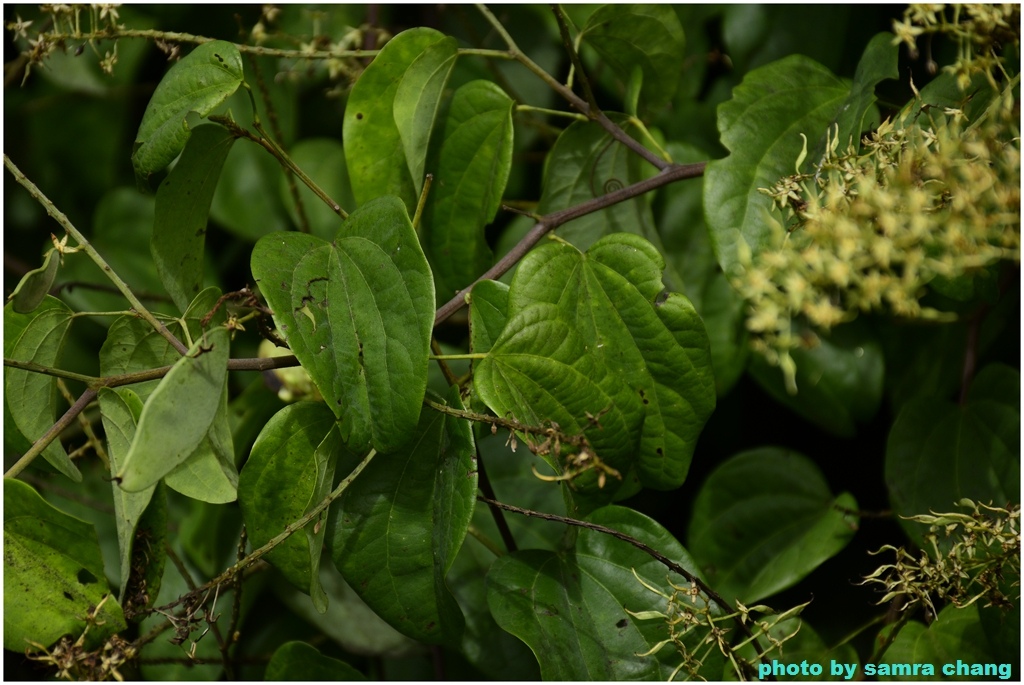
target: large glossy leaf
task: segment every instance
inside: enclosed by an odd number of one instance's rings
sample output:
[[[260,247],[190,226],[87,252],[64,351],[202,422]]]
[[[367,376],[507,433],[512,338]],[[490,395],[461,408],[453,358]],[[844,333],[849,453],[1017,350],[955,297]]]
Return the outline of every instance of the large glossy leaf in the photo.
[[[148,105],[137,133],[132,161],[137,177],[143,180],[168,166],[183,149],[191,133],[185,118],[193,111],[204,117],[208,115],[239,87],[243,78],[241,55],[233,44],[223,41],[213,41],[199,46],[172,67],[162,79]]]
[[[596,122],[575,122],[562,132],[548,156],[545,165],[543,191],[537,211],[542,214],[568,208],[642,180],[656,171],[633,152],[616,141]],[[618,203],[608,208],[574,220],[558,229],[558,235],[584,251],[600,238],[615,232],[625,232],[640,235],[660,249],[662,244],[655,228],[648,198],[643,197]],[[611,113],[610,118],[632,136],[640,137],[642,133],[623,115]],[[670,271],[670,281],[675,278]]]
[[[421,52],[405,71],[395,92],[393,106],[393,118],[400,137],[411,176],[417,193],[422,190],[426,157],[431,133],[440,104],[443,91],[454,66],[457,55],[457,41],[451,37],[446,37],[432,44]]]
[[[180,160],[165,180],[161,183],[156,195],[156,213],[151,242],[152,254],[162,281],[180,310],[184,311],[201,290],[203,277],[203,260],[207,222],[211,203],[224,161],[236,138],[221,126],[205,125],[197,127],[185,147]]]
[[[813,423],[834,434],[843,437],[852,437],[856,431],[856,423],[869,421],[878,410],[882,396],[884,375],[884,360],[881,347],[861,321],[836,328],[829,336],[821,335],[817,346],[810,349],[797,348],[791,353],[797,367],[796,378],[797,394],[788,393],[781,369],[771,366],[759,355],[754,355],[750,367],[751,374],[764,389],[779,402]]]
[[[270,420],[259,435],[239,479],[239,500],[248,533],[254,547],[262,546],[320,502],[331,491],[339,446],[334,413],[322,402],[301,402],[285,407]],[[319,564],[325,531],[323,524],[318,522],[293,535],[270,552],[268,559],[297,587],[309,593],[317,609],[322,613],[327,610],[327,597],[319,583]]]
[[[492,253],[485,238],[484,229],[494,218],[499,208],[511,167],[513,143],[512,109],[514,103],[497,85],[488,81],[472,81],[456,90],[446,119],[434,183],[424,216],[423,239],[434,270],[438,297],[444,300],[471,283],[491,265]]]
[[[642,93],[644,100],[654,106],[659,106],[670,101],[680,80],[685,45],[683,28],[674,9],[666,4],[630,5],[606,4],[591,14],[582,32],[585,44],[592,46],[626,83],[633,77],[634,70],[639,69],[642,74]]]
[[[422,54],[441,55],[430,50],[435,45],[448,45],[453,40],[430,28],[414,28],[400,33],[390,40],[361,75],[352,90],[346,106],[343,125],[343,139],[347,164],[356,200],[361,204],[385,195],[395,195],[402,199],[410,213],[416,208],[418,180],[413,179],[395,108],[397,94],[405,76]],[[409,114],[415,116],[417,108],[409,106],[417,94],[414,83],[410,83],[403,92]],[[403,116],[401,125],[406,131],[406,137],[412,142],[411,121]],[[425,117],[428,107],[424,107],[421,118]],[[425,148],[417,154],[426,154]],[[448,48],[438,47],[442,52]]]
[[[684,481],[698,434],[716,404],[707,337],[702,323],[688,300],[679,294],[665,293],[661,278],[664,262],[653,246],[637,236],[618,234],[599,241],[585,254],[564,243],[547,245],[533,252],[520,265],[509,293],[509,322],[486,359],[477,364],[475,386],[482,399],[500,416],[509,413],[530,421],[554,420],[568,433],[585,430],[599,456],[625,475],[635,465],[645,486],[667,489],[678,487]],[[600,428],[587,418],[601,415]]]
[[[708,163],[704,180],[704,201],[711,238],[719,262],[726,274],[731,276],[738,264],[737,249],[740,240],[744,240],[756,254],[766,240],[770,230],[766,216],[772,201],[757,189],[769,187],[784,176],[792,174],[803,144],[801,133],[811,140],[817,140],[841,108],[850,92],[849,85],[832,74],[827,68],[803,56],[794,55],[749,72],[740,86],[734,89],[732,99],[718,107],[718,124],[722,142],[730,151],[729,157]]]
[[[423,411],[414,440],[399,452],[378,455],[331,509],[331,553],[336,566],[360,597],[378,614],[399,631],[422,642],[459,646],[465,622],[457,602],[445,584],[445,575],[453,563],[465,537],[475,504],[477,475],[472,434],[468,422],[431,410]],[[457,387],[453,386],[445,401],[451,406],[462,408]]]
[[[130,492],[142,490],[156,483],[189,457],[205,439],[222,404],[229,354],[229,334],[224,328],[215,328],[197,340],[186,356],[180,358],[149,397],[141,416],[135,438],[121,468],[116,475],[122,488]]]
[[[21,653],[32,647],[28,640],[48,647],[65,633],[78,637],[86,626],[84,617],[100,603],[109,592],[95,530],[92,526],[49,505],[29,485],[15,479],[4,479],[4,648]],[[109,597],[98,613],[98,623],[90,629],[91,644],[125,628],[123,612],[113,597]]]
[[[962,498],[999,505],[1020,500],[1020,372],[999,363],[984,368],[973,381],[965,406],[932,398],[923,398],[908,402],[897,417],[890,432],[886,450],[885,478],[891,501],[897,514],[907,516],[937,512],[956,511],[956,504]],[[920,544],[926,531],[924,524],[901,520],[901,525]]]
[[[30,362],[47,367],[57,367],[62,355],[71,321],[71,311],[60,301],[48,296],[29,319],[13,311],[13,303],[8,303],[4,309],[5,328],[9,326],[13,335],[20,326],[21,331],[11,346],[5,330],[5,356],[19,361]],[[7,404],[18,431],[28,439],[35,440],[48,431],[55,421],[58,403],[56,377],[18,369],[5,369],[5,396],[11,399]],[[81,481],[81,473],[68,456],[59,439],[54,439],[41,454],[53,467],[76,482]]]
[[[137,424],[143,410],[143,402],[134,391],[126,387],[117,389],[103,388],[98,392],[104,431],[107,439],[107,451],[110,461],[110,469],[114,474],[119,471],[134,439]],[[156,484],[138,492],[129,493],[114,483],[112,487],[120,557],[120,565],[122,585],[120,598],[123,602],[126,584],[130,575],[133,543],[136,528],[152,498]]]
[[[794,585],[822,563],[836,554],[851,540],[857,529],[857,517],[844,512],[857,510],[856,500],[847,492],[834,497],[818,467],[803,455],[779,448],[762,448],[735,455],[712,472],[698,494],[688,532],[689,548],[707,574],[708,583],[730,601],[737,599],[748,605]]]
[[[366,680],[365,676],[350,665],[342,661],[325,656],[309,644],[297,641],[292,641],[280,646],[274,653],[267,667],[264,678],[268,681],[357,681]]]
[[[487,577],[489,607],[500,626],[525,641],[537,657],[544,680],[666,680],[683,658],[669,645],[652,656],[640,657],[666,637],[663,621],[638,621],[626,611],[666,611],[665,600],[642,586],[633,572],[653,587],[667,587],[666,577],[678,584],[685,582],[645,553],[630,544],[598,532],[581,529],[573,551],[560,553],[528,549],[497,559]],[[696,575],[700,575],[688,552],[658,523],[628,508],[609,506],[594,512],[587,520],[627,534],[641,540]],[[684,640],[689,649],[696,650],[706,635],[695,630]],[[721,660],[716,649],[705,663],[710,673]]]
[[[426,384],[429,344],[434,316],[434,295],[431,273],[405,209],[397,198],[385,197],[366,204],[350,216],[332,244],[310,235],[292,233],[268,236],[258,242],[252,253],[252,271],[274,313],[275,322],[341,423],[342,437],[354,452],[362,452],[371,445],[380,451],[395,450],[410,438],[418,419]]]

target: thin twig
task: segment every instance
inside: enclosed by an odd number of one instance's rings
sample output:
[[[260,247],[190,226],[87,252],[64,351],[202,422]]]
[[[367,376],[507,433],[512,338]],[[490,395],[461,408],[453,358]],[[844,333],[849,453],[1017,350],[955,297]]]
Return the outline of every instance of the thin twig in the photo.
[[[508,46],[511,55],[558,93],[580,112],[601,125],[614,138],[628,147],[658,169],[663,170],[669,167],[670,163],[662,159],[627,134],[601,111],[592,107],[570,89],[549,74],[521,51],[503,26],[485,5],[479,4],[478,9],[501,36]]]
[[[92,427],[92,423],[83,410],[77,417],[80,426],[87,439],[87,444],[81,449],[91,448],[101,460],[104,464],[105,468],[109,469],[110,461],[101,441],[97,437]],[[58,378],[56,383],[60,392],[70,406],[75,403],[75,398],[68,389],[63,379]]]
[[[23,471],[38,455],[42,453],[49,444],[60,435],[60,433],[72,423],[78,415],[96,397],[97,391],[88,388],[79,398],[65,413],[61,418],[57,420],[45,434],[35,441],[28,451],[4,474],[4,478],[13,478]]]
[[[52,202],[21,171],[4,153],[4,164],[15,178],[47,211],[94,261],[129,302],[134,310],[144,319],[182,355],[187,354],[188,348],[180,341],[158,320],[145,307],[121,278],[113,270],[85,237]]]
[[[88,384],[95,383],[101,379],[96,377],[44,366],[33,362],[11,359],[4,357],[4,366],[61,378],[78,381]]]
[[[547,233],[572,220],[603,209],[679,180],[698,177],[703,175],[706,163],[682,165],[670,165],[662,172],[650,178],[563,210],[557,211],[545,216],[498,262],[469,286],[459,292],[448,302],[435,312],[435,326],[448,318],[466,304],[466,296],[479,281],[490,279],[497,279],[508,271],[532,249]]]
[[[557,21],[564,47],[578,76],[586,101],[594,113],[600,111],[581,61],[572,41],[562,9],[559,4],[552,4],[551,9]]]
[[[150,613],[167,611],[184,602],[188,602],[213,588],[217,587],[230,580],[263,557],[295,533],[306,526],[332,503],[339,498],[354,480],[376,456],[376,450],[371,450],[367,455],[331,493],[299,519],[285,527],[284,531],[210,581],[173,601],[163,606],[149,610]]]
[[[614,537],[633,546],[647,554],[694,585],[728,614],[733,612],[734,608],[700,578],[641,541],[626,534],[604,526],[576,519],[522,508],[492,500],[478,495],[477,500],[513,513],[591,530]],[[741,633],[753,643],[763,664],[770,664],[757,640],[740,616],[735,616],[734,621]]]
[[[500,507],[488,503],[488,506],[508,553],[517,552],[517,546],[503,511]],[[478,484],[485,497],[493,501],[497,499],[491,483],[487,475],[483,459],[478,445],[476,449],[478,475],[479,473]]]
[[[231,617],[226,641],[222,649],[222,658],[226,673],[232,673],[233,667],[237,662],[239,656],[236,649],[235,659],[229,659],[229,650],[231,646],[237,643],[239,638],[238,629],[240,614],[243,583],[242,574],[236,574],[233,585],[234,591]],[[244,560],[247,544],[247,531],[243,522],[237,548],[236,563]]]

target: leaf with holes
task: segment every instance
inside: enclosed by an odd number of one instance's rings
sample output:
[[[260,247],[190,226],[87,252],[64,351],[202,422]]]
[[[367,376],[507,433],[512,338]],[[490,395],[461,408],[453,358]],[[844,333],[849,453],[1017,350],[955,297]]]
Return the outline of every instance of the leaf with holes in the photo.
[[[309,235],[293,233],[266,236],[257,243],[252,254],[252,272],[274,314],[275,323],[341,423],[342,438],[353,452],[364,452],[372,446],[380,451],[394,451],[410,438],[416,427],[426,386],[428,356],[434,313],[434,293],[431,273],[403,204],[395,197],[383,197],[368,203],[348,217],[333,244]]]

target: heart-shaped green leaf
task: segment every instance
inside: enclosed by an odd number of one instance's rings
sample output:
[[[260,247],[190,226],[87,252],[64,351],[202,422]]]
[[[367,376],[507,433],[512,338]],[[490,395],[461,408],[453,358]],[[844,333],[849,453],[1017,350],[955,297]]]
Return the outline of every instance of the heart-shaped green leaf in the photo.
[[[429,346],[434,314],[434,293],[431,273],[403,204],[395,197],[384,197],[365,204],[348,218],[333,244],[309,235],[290,233],[266,236],[257,243],[252,253],[252,272],[273,311],[275,322],[341,423],[342,437],[353,452],[363,452],[371,446],[381,451],[394,451],[409,439],[416,426],[426,385]]]
[[[262,546],[324,499],[331,489],[340,446],[335,425],[336,417],[323,402],[301,402],[285,407],[270,420],[258,437],[239,479],[239,500],[248,533],[254,547]],[[320,614],[327,610],[327,597],[319,583],[319,563],[326,530],[322,522],[306,526],[303,532],[293,535],[270,552],[268,558],[295,586],[309,593]]]
[[[475,505],[477,482],[476,462],[470,423],[437,411],[424,410],[414,440],[399,452],[378,455],[351,485],[331,510],[331,553],[336,566],[360,597],[379,615],[400,632],[426,643],[459,646],[465,621],[455,599],[445,585],[445,576],[465,538]],[[448,405],[461,410],[458,388],[453,386],[446,399]]]
[[[434,182],[425,212],[422,231],[424,243],[435,274],[437,295],[444,300],[471,283],[492,264],[492,252],[486,240],[484,229],[495,218],[510,173],[513,147],[512,100],[496,84],[486,81],[473,81],[456,89],[446,120]]]
[[[240,53],[233,44],[223,41],[213,41],[199,46],[173,66],[160,82],[148,105],[136,136],[135,148],[132,160],[137,178],[144,182],[153,174],[166,168],[183,149],[191,133],[185,117],[193,111],[201,117],[206,117],[235,91],[244,79]]]
[[[499,415],[511,414],[531,422],[553,420],[569,433],[585,431],[599,457],[624,475],[635,466],[644,485],[668,489],[678,487],[686,477],[697,436],[716,403],[707,336],[702,323],[686,297],[665,291],[660,277],[665,263],[653,245],[635,235],[616,234],[600,240],[584,254],[567,244],[549,244],[534,251],[520,264],[509,292],[509,321],[487,358],[477,364],[475,386],[482,399]]]
[[[833,496],[821,471],[812,461],[800,454],[778,448],[761,448],[736,455],[712,472],[698,494],[688,532],[689,549],[706,572],[709,584],[728,600],[737,599],[748,605],[794,585],[822,563],[836,554],[851,540],[857,528],[856,503],[849,493]]]

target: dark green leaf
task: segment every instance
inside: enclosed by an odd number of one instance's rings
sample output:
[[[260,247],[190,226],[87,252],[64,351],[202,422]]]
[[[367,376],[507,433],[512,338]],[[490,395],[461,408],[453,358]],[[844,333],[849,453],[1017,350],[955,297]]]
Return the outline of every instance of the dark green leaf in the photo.
[[[423,222],[423,239],[434,271],[438,296],[444,300],[471,283],[491,265],[492,252],[485,239],[484,229],[494,218],[499,208],[511,167],[513,143],[512,111],[514,103],[496,84],[486,81],[473,81],[456,89],[446,120],[438,164]]]
[[[661,278],[664,262],[653,246],[637,236],[617,234],[597,242],[585,255],[565,243],[544,245],[521,262],[509,293],[509,322],[487,358],[477,364],[475,386],[482,399],[499,415],[510,414],[534,424],[552,419],[568,434],[586,433],[599,457],[625,475],[635,465],[644,485],[666,489],[677,487],[685,480],[697,435],[716,404],[706,332],[687,298],[664,290]],[[599,418],[601,429],[588,419],[588,415]]]
[[[820,336],[820,344],[811,349],[797,348],[791,353],[797,368],[796,379],[797,395],[787,393],[782,372],[778,367],[772,367],[759,355],[753,355],[750,367],[751,374],[765,390],[779,402],[815,424],[838,436],[851,437],[856,433],[856,423],[870,420],[878,409],[882,395],[884,375],[884,361],[880,346],[870,335],[864,327],[855,323],[835,329],[830,336]]]
[[[961,498],[998,505],[1020,500],[1020,371],[1002,365],[991,365],[982,370],[973,383],[965,406],[930,398],[922,398],[906,403],[893,424],[886,448],[885,478],[894,510],[901,516],[953,511]],[[921,545],[926,525],[901,519],[901,525]]]
[[[850,92],[850,87],[822,65],[796,54],[750,72],[733,92],[733,98],[718,108],[718,123],[722,142],[730,151],[729,157],[708,163],[704,179],[706,216],[715,253],[726,275],[731,276],[738,264],[737,246],[742,239],[756,255],[765,242],[770,230],[767,213],[772,201],[757,189],[770,187],[784,176],[793,174],[803,144],[801,132],[810,140],[817,140],[837,114]]]
[[[679,83],[685,45],[683,28],[673,8],[668,5],[628,5],[608,4],[597,9],[589,18],[583,30],[584,43],[592,46],[618,74],[624,83],[632,80],[634,69],[641,69],[644,99],[653,106],[660,106],[670,101]]]
[[[152,254],[162,281],[181,312],[185,310],[202,288],[205,236],[211,201],[221,173],[221,167],[236,138],[221,126],[205,125],[197,127],[185,147],[180,160],[165,180],[161,183],[156,195],[156,213],[151,242]]]
[[[210,218],[218,224],[243,240],[254,242],[266,234],[288,229],[288,215],[277,191],[278,182],[285,179],[280,163],[257,145],[243,144],[233,146],[226,160],[210,206]],[[300,180],[294,180],[300,187],[304,187]]]
[[[46,253],[42,266],[32,270],[25,274],[9,297],[15,312],[25,314],[32,312],[40,305],[49,292],[55,279],[60,262],[60,254],[55,250],[51,250]]]
[[[404,634],[426,643],[459,646],[465,622],[456,601],[445,584],[445,576],[465,538],[475,504],[477,475],[472,435],[468,422],[433,410],[423,411],[414,441],[400,452],[378,455],[352,484],[331,511],[333,561],[351,586],[378,615]],[[457,387],[451,388],[446,404],[462,409]]]
[[[5,327],[12,324],[16,327],[24,323],[24,327],[11,347],[5,337],[5,356],[20,361],[29,362],[52,368],[58,367],[66,341],[72,318],[71,311],[58,300],[47,295],[43,304],[30,319],[25,320],[13,310],[13,303],[8,303],[4,309]],[[58,403],[56,377],[13,368],[5,369],[5,396],[17,400],[8,403],[15,425],[20,433],[31,440],[36,440],[48,431],[55,421]],[[59,472],[78,482],[82,481],[81,473],[68,456],[59,439],[54,439],[41,454]]]
[[[649,657],[640,657],[665,637],[665,623],[659,620],[639,621],[625,611],[665,611],[665,600],[642,585],[633,572],[653,587],[667,588],[666,575],[677,584],[684,582],[651,557],[630,544],[602,533],[581,529],[574,552],[559,553],[529,549],[496,559],[487,578],[489,606],[499,625],[528,644],[538,659],[544,680],[666,680],[683,658],[670,645]],[[628,508],[609,506],[594,512],[587,520],[640,539],[697,576],[696,565],[686,550],[658,523]],[[706,635],[693,630],[684,641],[689,649],[695,649]],[[721,657],[713,656],[704,663],[711,673]]]
[[[121,608],[109,592],[95,530],[91,525],[72,517],[49,505],[28,485],[15,479],[4,478],[4,648],[21,653],[31,647],[29,641],[48,647],[65,633],[78,638],[87,625],[83,617],[107,597],[96,617],[100,620],[89,632],[90,644],[126,628]]]
[[[230,346],[228,332],[223,328],[216,328],[197,340],[186,356],[180,358],[149,397],[141,416],[135,438],[121,468],[116,474],[122,488],[130,492],[142,490],[157,482],[186,460],[206,438],[220,407],[224,405],[224,395]]]
[[[778,448],[762,448],[735,455],[712,472],[698,494],[688,532],[688,540],[692,553],[706,571],[708,583],[728,600],[736,599],[748,605],[794,585],[822,563],[836,554],[851,540],[857,529],[857,517],[843,512],[857,510],[856,500],[848,493],[833,496],[823,475],[813,462],[800,454]]]
[[[427,28],[414,28],[400,33],[390,40],[360,76],[352,90],[346,105],[343,126],[343,139],[346,159],[355,198],[361,204],[385,195],[395,195],[402,199],[410,213],[416,208],[417,188],[423,179],[413,179],[410,170],[412,160],[407,158],[396,110],[396,96],[405,76],[413,67],[419,57],[424,54],[441,55],[430,50],[435,44],[442,53],[450,45],[454,50],[454,41],[437,31]],[[416,96],[415,85],[411,82],[402,93],[409,98]],[[411,137],[411,121],[404,117],[401,123]],[[414,116],[416,110],[410,110],[407,115]]]
[[[507,323],[508,315],[508,296],[509,286],[497,281],[484,280],[476,284],[470,294],[470,348],[475,353],[488,353],[499,336]]]
[[[191,132],[185,118],[193,111],[205,118],[236,90],[244,78],[240,53],[233,44],[223,41],[213,41],[199,46],[172,67],[162,79],[148,105],[136,136],[135,149],[132,159],[137,178],[143,180],[168,166],[183,149]]]
[[[347,663],[323,655],[315,648],[304,642],[292,641],[279,647],[268,664],[264,678],[267,681],[359,681],[366,680],[365,676]]]
[[[428,356],[434,313],[434,294],[430,270],[402,203],[395,197],[385,197],[366,204],[350,216],[332,244],[310,235],[291,233],[268,236],[258,242],[252,253],[252,272],[273,311],[276,324],[340,421],[343,439],[353,452],[364,452],[371,444],[380,451],[395,450],[408,440],[416,425],[426,384]]]
[[[261,547],[325,498],[331,489],[339,449],[334,415],[325,404],[317,402],[302,402],[286,406],[269,421],[257,439],[239,480],[239,499],[248,533],[254,547]],[[325,531],[321,521],[286,539],[266,557],[297,587],[309,593],[321,614],[327,609],[327,597],[319,583],[319,564]]]
[[[454,66],[457,55],[457,41],[451,37],[446,37],[431,44],[418,55],[405,71],[394,94],[393,109],[393,119],[401,140],[411,176],[418,195],[422,190],[426,157],[431,133],[440,104],[443,91]]]

